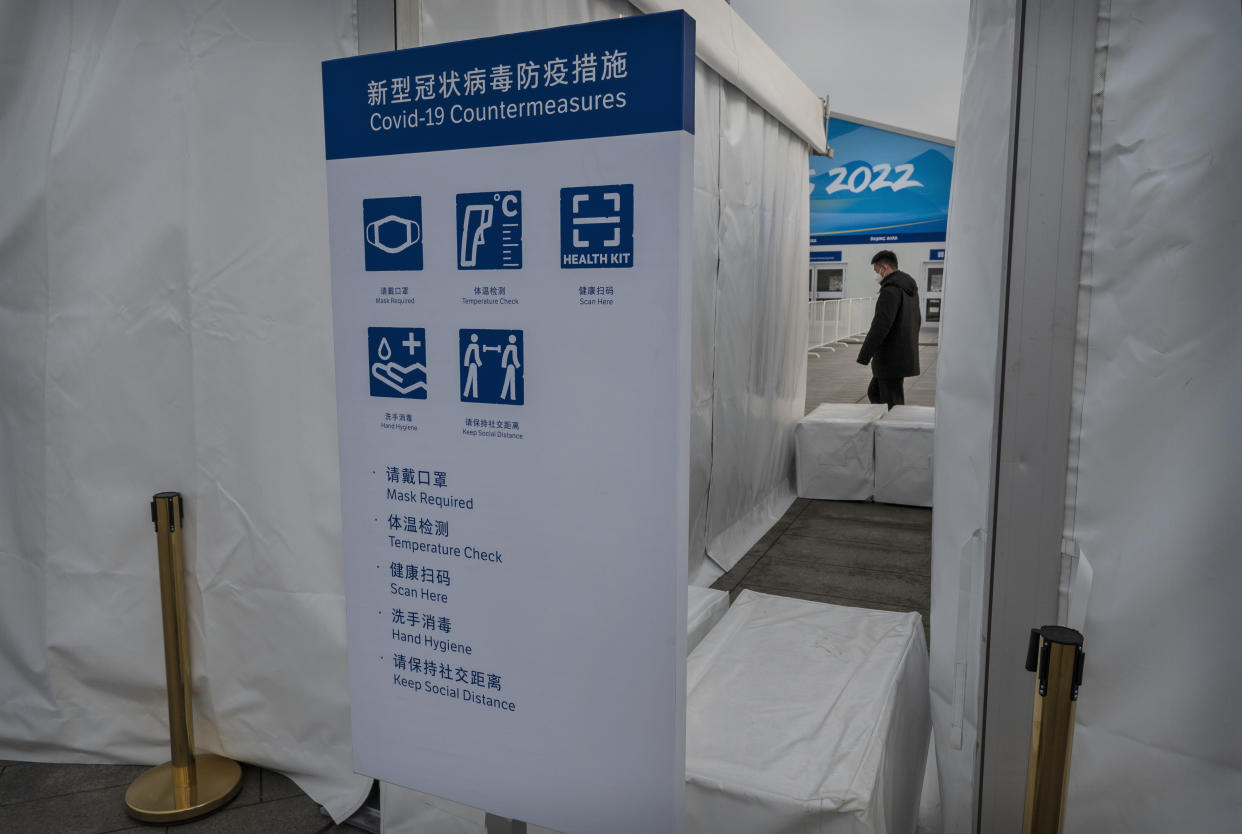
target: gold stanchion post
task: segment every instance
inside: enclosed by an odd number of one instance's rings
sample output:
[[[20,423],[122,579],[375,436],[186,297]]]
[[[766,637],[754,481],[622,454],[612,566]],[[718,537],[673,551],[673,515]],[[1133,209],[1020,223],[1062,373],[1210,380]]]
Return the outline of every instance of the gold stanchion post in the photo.
[[[1037,693],[1035,698],[1023,826],[1023,834],[1060,834],[1063,828],[1078,690],[1082,680],[1085,657],[1082,634],[1074,629],[1052,625],[1031,630],[1025,669],[1037,673]]]
[[[183,821],[208,814],[226,804],[240,791],[242,770],[236,761],[213,754],[194,755],[191,685],[185,600],[181,525],[184,520],[184,509],[180,493],[162,492],[153,497],[151,510],[157,536],[170,733],[171,761],[156,766],[139,775],[127,790],[126,804],[129,815],[141,821],[164,823]]]

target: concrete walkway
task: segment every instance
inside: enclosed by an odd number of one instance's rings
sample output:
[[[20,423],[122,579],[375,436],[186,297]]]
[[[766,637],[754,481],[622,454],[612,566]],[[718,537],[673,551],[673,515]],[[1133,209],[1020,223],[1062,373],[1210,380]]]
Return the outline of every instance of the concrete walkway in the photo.
[[[85,834],[171,832],[182,834],[317,834],[328,832],[359,833],[357,828],[334,825],[331,819],[289,779],[271,771],[243,764],[242,792],[223,809],[203,819],[169,826],[147,825],[130,818],[125,810],[124,795],[133,779],[145,770],[147,766],[58,764],[0,761],[0,832],[7,834]]]

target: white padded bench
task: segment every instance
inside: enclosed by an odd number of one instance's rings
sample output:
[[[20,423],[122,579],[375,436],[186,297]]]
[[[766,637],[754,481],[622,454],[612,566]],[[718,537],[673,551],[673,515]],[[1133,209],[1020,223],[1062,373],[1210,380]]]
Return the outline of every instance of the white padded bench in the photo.
[[[797,423],[795,431],[797,492],[800,497],[827,500],[867,500],[874,494],[875,426],[887,410],[884,404],[853,404],[823,403]]]
[[[875,498],[877,502],[931,507],[934,445],[935,408],[926,406],[896,406],[885,414],[875,425]]]
[[[722,619],[688,658],[686,832],[694,834],[914,834],[930,735],[927,652],[920,615],[837,606],[749,592],[740,594]]]

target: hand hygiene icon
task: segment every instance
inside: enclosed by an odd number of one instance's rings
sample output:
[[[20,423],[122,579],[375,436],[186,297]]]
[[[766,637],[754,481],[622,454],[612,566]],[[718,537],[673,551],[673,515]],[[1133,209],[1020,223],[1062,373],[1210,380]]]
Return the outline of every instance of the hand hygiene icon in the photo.
[[[371,396],[411,399],[428,399],[426,339],[425,328],[408,327],[400,328],[370,327],[368,331],[368,345],[370,388]]]

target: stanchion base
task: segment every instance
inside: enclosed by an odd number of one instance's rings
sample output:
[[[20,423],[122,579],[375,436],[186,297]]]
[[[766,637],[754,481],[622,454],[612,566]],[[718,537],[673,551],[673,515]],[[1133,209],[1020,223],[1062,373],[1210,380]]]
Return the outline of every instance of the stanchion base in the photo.
[[[242,774],[240,766],[236,761],[214,754],[203,754],[195,757],[197,781],[188,798],[183,797],[179,800],[174,791],[172,762],[166,762],[141,773],[128,788],[125,798],[128,814],[139,821],[166,823],[188,820],[211,813],[229,802],[240,791]]]

